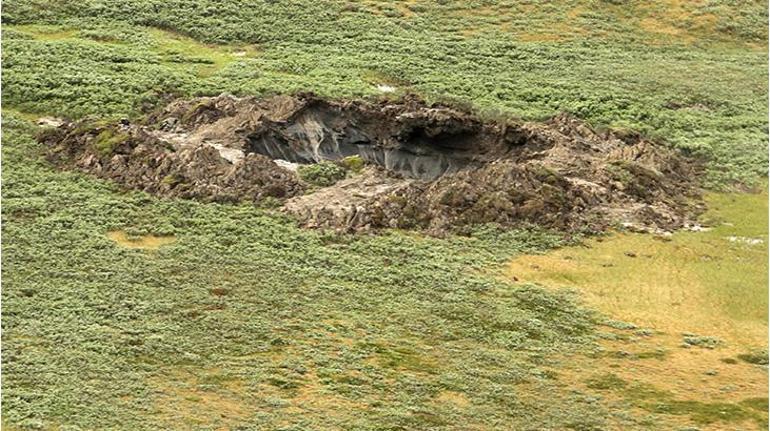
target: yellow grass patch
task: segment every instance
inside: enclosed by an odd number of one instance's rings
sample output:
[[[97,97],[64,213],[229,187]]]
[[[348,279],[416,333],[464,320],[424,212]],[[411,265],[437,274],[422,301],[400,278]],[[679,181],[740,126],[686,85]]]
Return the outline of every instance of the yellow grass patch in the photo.
[[[536,283],[555,288],[575,288],[587,303],[612,319],[633,323],[644,330],[630,328],[625,330],[605,329],[618,338],[601,341],[603,352],[591,357],[576,355],[565,359],[555,371],[560,382],[580,390],[591,390],[590,381],[611,374],[621,387],[604,393],[611,408],[628,409],[629,403],[650,406],[659,395],[666,402],[696,403],[692,413],[661,415],[661,426],[676,428],[696,425],[702,430],[715,430],[744,425],[746,429],[755,429],[767,419],[767,414],[757,411],[754,418],[742,421],[699,423],[697,408],[723,408],[719,403],[732,406],[768,397],[767,369],[735,359],[753,348],[767,348],[768,245],[767,190],[756,194],[712,194],[706,198],[710,209],[704,218],[711,230],[675,233],[670,238],[640,234],[620,233],[588,241],[585,245],[560,249],[543,255],[517,257],[507,267],[507,277],[517,282]],[[723,343],[712,349],[684,344],[685,332],[719,338]],[[633,392],[647,388],[657,394],[641,400]],[[650,411],[640,410],[636,414],[649,415]]]
[[[150,384],[155,388],[157,395],[155,401],[156,414],[162,422],[174,429],[204,427],[208,429],[227,430],[240,423],[252,413],[241,397],[246,393],[244,385],[239,379],[222,379],[219,370],[215,369],[208,370],[193,368],[180,368],[169,374],[151,379]],[[211,379],[217,379],[217,385],[206,384]]]
[[[107,237],[114,241],[119,245],[126,248],[152,250],[156,250],[162,246],[174,243],[177,239],[173,236],[163,236],[147,235],[136,237],[129,236],[125,231],[121,230],[107,232]]]
[[[555,371],[559,382],[575,390],[601,392],[609,409],[627,411],[640,418],[650,414],[648,410],[633,406],[670,402],[691,402],[716,405],[720,404],[739,405],[747,400],[768,397],[767,369],[742,362],[726,363],[725,359],[732,359],[744,350],[737,346],[728,346],[709,349],[695,347],[683,348],[681,334],[655,334],[642,337],[631,336],[628,340],[601,341],[604,351],[595,357],[576,355],[565,358]],[[716,421],[712,423],[697,423],[697,414],[661,415],[656,422],[661,428],[674,429],[690,426],[695,426],[702,431],[732,429],[758,429],[757,420],[748,420],[744,423]],[[615,377],[622,387],[600,390],[592,386],[597,379],[606,378],[607,374]],[[634,391],[646,390],[662,393],[639,398]],[[757,414],[767,421],[766,412]],[[613,429],[622,429],[622,424],[617,424]]]
[[[14,26],[6,26],[5,28],[20,32],[32,36],[35,40],[44,41],[55,41],[68,39],[73,37],[77,34],[77,30],[75,29],[65,27],[48,25],[16,25]]]
[[[708,199],[712,209],[705,217],[712,220],[713,228],[702,232],[679,232],[668,238],[642,234],[618,233],[605,238],[591,239],[581,246],[564,248],[544,255],[518,257],[511,262],[507,270],[508,276],[522,282],[532,282],[554,287],[573,287],[579,290],[586,302],[613,318],[672,333],[689,332],[720,337],[741,345],[765,345],[767,338],[767,193],[736,195],[712,195]]]
[[[680,36],[685,32],[681,29],[673,26],[662,20],[651,17],[641,19],[640,25],[645,31],[655,33],[661,34],[669,36]]]
[[[315,371],[311,370],[305,374],[304,384],[297,389],[295,396],[290,399],[291,405],[287,410],[287,413],[303,414],[319,414],[326,415],[343,411],[347,414],[354,411],[367,409],[367,405],[349,399],[336,394],[327,389],[320,383]]]
[[[449,405],[456,408],[460,409],[468,407],[471,404],[467,397],[463,393],[452,391],[440,391],[433,400],[436,402],[443,405]]]
[[[257,48],[252,45],[213,45],[201,43],[191,38],[177,33],[155,28],[148,28],[149,33],[153,36],[157,44],[155,51],[170,59],[177,55],[193,57],[199,59],[206,60],[207,63],[195,64],[182,62],[178,63],[181,67],[194,69],[196,74],[203,77],[210,76],[239,59],[256,57],[258,53]]]
[[[146,26],[147,33],[152,37],[154,43],[148,49],[159,56],[161,61],[181,69],[190,70],[197,75],[203,77],[208,77],[218,72],[233,62],[244,59],[253,58],[259,54],[256,46],[243,44],[215,45],[201,43],[192,38],[174,32]],[[12,25],[5,28],[32,36],[35,40],[45,42],[75,40],[81,40],[78,34],[78,29],[61,26],[49,25]],[[114,43],[106,41],[98,41],[85,39],[92,43]]]
[[[410,7],[420,3],[416,0],[388,1],[377,1],[365,0],[363,1],[350,1],[351,4],[355,3],[360,5],[366,12],[376,15],[387,15],[389,11],[396,11],[402,18],[412,18],[415,14],[414,12]]]

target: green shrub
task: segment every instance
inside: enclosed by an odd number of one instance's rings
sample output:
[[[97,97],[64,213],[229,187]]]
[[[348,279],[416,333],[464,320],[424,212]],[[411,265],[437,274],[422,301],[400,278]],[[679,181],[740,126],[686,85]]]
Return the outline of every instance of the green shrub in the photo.
[[[346,176],[346,170],[342,167],[332,162],[325,161],[316,164],[308,165],[299,167],[297,172],[302,180],[311,184],[323,187],[330,186]]]
[[[360,172],[363,168],[365,163],[363,159],[357,155],[349,156],[344,158],[340,161],[340,165],[341,165],[348,170],[352,172],[356,173]]]

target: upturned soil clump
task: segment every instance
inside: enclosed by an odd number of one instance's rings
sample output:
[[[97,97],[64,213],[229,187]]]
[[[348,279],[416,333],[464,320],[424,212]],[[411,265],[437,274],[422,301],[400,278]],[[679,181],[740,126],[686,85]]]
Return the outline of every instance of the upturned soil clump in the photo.
[[[488,222],[508,226],[535,224],[566,231],[599,231],[622,225],[636,230],[668,231],[689,225],[700,210],[699,163],[666,146],[627,132],[597,130],[566,114],[541,123],[506,120],[484,120],[469,111],[407,97],[394,101],[329,101],[310,94],[261,98],[223,96],[174,101],[136,123],[124,120],[116,123],[66,122],[41,134],[40,139],[48,148],[48,159],[58,166],[79,170],[157,195],[223,202],[248,201],[278,205],[305,226],[351,231],[390,228],[422,229],[436,235]]]

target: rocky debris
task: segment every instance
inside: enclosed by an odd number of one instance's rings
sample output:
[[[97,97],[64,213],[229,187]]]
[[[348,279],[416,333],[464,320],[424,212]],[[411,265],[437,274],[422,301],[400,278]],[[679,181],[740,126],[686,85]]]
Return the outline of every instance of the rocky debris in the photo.
[[[379,91],[385,93],[392,93],[396,91],[396,87],[390,85],[384,84],[379,84],[376,86]]]
[[[60,119],[61,118],[49,117],[40,117],[36,122],[38,126],[45,127],[58,127],[64,124],[64,120]]]
[[[59,166],[77,169],[153,194],[216,201],[261,201],[269,197],[283,201],[282,210],[296,217],[303,226],[355,231],[392,227],[418,229],[440,234],[478,224],[495,223],[505,226],[532,223],[568,231],[598,231],[617,226],[644,231],[667,231],[690,225],[700,210],[697,178],[700,164],[667,147],[629,133],[596,130],[571,116],[561,115],[546,122],[486,121],[469,112],[445,105],[431,105],[409,96],[396,101],[326,100],[307,94],[263,98],[222,96],[189,100],[176,100],[137,123],[66,123],[42,133],[40,138],[48,147],[48,159]],[[296,173],[298,167],[329,160],[341,165],[352,156],[364,160],[366,168],[328,187],[318,188],[304,182]]]
[[[764,243],[764,241],[760,238],[753,238],[738,236],[729,236],[725,238],[730,242],[734,242],[741,243],[751,245],[759,245]]]
[[[238,159],[228,159],[216,146],[199,143],[176,144],[169,140],[164,140],[137,125],[119,126],[112,125],[89,127],[66,125],[43,134],[43,140],[52,144],[47,158],[58,165],[87,172],[102,178],[110,179],[127,187],[163,196],[200,199],[204,201],[231,202],[246,200],[258,202],[267,197],[283,198],[301,193],[305,187],[293,173],[278,166],[268,157],[256,153],[242,154]]]

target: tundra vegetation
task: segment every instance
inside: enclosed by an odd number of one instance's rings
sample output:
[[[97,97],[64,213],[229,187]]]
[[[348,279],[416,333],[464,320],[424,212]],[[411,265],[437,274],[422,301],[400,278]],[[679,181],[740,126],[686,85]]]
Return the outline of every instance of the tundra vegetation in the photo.
[[[521,1],[318,1],[100,0],[71,1],[8,0],[3,2],[2,297],[3,429],[17,430],[160,429],[758,429],[767,427],[767,185],[767,4],[724,0],[627,2],[613,0]],[[106,121],[137,117],[142,109],[159,105],[167,96],[262,95],[311,91],[325,97],[394,97],[413,92],[429,100],[465,105],[490,118],[510,116],[537,121],[565,111],[601,127],[638,131],[705,161],[709,232],[680,232],[668,237],[624,233],[585,241],[533,226],[504,230],[491,225],[441,239],[393,229],[376,235],[346,235],[303,229],[266,205],[208,203],[157,197],[49,165],[36,138],[39,116]],[[110,131],[96,141],[104,153],[121,143],[122,135]],[[332,169],[305,172],[325,184],[339,177]]]

